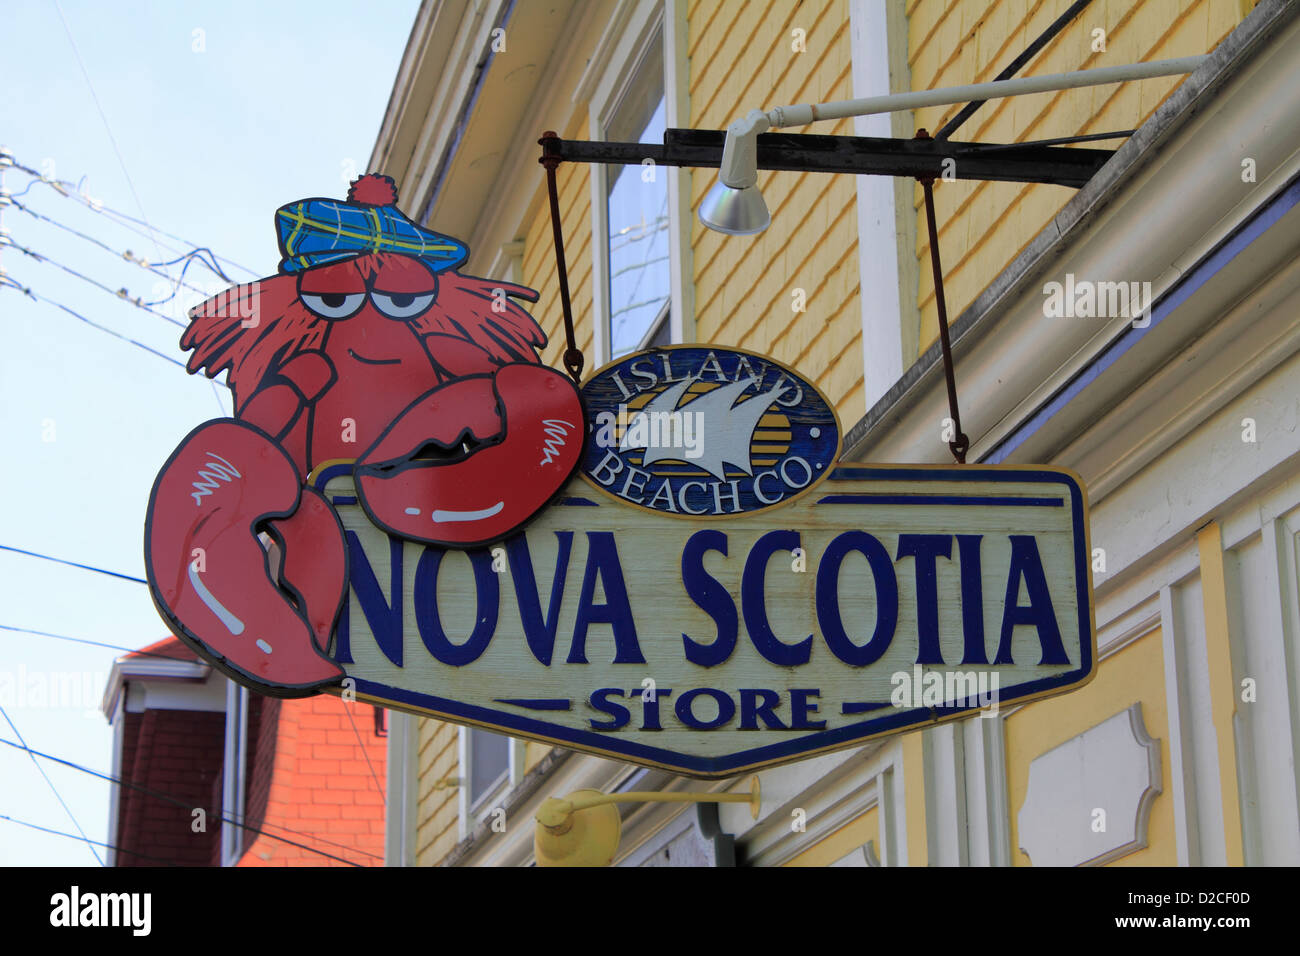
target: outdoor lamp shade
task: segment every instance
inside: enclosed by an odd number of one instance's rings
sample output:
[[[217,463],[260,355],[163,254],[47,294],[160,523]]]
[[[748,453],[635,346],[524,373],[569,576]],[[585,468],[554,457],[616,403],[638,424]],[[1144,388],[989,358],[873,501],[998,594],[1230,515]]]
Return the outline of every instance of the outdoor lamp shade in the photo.
[[[729,187],[719,179],[706,194],[699,207],[699,216],[703,224],[710,229],[732,235],[749,235],[761,232],[770,225],[770,215],[760,190],[756,185],[740,188]]]
[[[601,867],[611,865],[618,848],[621,836],[621,815],[616,805],[612,802],[568,811],[556,826],[546,826],[539,815],[534,834],[534,849],[537,865],[541,867]],[[569,795],[569,800],[591,797],[604,798],[605,794],[598,790],[584,789]],[[549,801],[554,805],[564,806],[563,802]]]

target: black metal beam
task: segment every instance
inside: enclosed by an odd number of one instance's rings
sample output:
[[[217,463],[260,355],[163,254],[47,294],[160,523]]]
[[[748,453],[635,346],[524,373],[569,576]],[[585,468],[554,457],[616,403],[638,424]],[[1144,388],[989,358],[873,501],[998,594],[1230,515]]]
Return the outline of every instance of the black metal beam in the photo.
[[[757,137],[757,166],[762,169],[916,177],[1051,184],[1081,188],[1112,155],[1113,151],[1036,145],[956,143],[944,140],[875,138],[781,133],[766,133]],[[664,134],[664,145],[553,139],[544,141],[546,150],[569,162],[638,165],[649,159],[657,165],[712,168],[720,167],[726,132],[722,131],[669,129]]]

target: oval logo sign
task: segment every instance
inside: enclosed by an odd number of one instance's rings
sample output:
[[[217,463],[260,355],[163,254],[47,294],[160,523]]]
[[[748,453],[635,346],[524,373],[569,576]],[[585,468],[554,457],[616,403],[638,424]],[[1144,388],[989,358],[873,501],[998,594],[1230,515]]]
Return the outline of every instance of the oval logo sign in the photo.
[[[812,384],[774,359],[753,353],[713,346],[685,345],[649,349],[621,358],[597,371],[581,390],[587,406],[589,439],[580,472],[586,480],[618,500],[655,512],[684,517],[724,517],[756,512],[783,505],[813,488],[828,475],[840,452],[841,430],[834,409]]]

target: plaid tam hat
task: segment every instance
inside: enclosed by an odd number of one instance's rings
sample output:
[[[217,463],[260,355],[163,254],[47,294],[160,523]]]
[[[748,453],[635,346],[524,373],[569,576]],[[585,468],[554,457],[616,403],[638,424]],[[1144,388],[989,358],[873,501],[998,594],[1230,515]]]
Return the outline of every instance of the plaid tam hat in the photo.
[[[397,209],[395,184],[392,177],[368,173],[353,182],[346,201],[317,198],[306,199],[287,204],[275,212],[279,246],[283,257],[279,268],[282,273],[293,273],[363,255],[382,252],[404,255],[419,259],[435,273],[454,268],[467,260],[469,251],[466,245],[455,239],[422,227]]]

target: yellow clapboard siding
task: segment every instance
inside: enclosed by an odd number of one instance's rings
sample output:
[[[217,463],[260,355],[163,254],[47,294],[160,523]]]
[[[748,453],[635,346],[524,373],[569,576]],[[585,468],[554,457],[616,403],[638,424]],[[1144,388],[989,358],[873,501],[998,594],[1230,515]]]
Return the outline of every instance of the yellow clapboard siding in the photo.
[[[1101,2],[1090,6],[1034,57],[1019,75],[1038,75],[1207,53],[1248,13],[1243,4],[1205,0],[1138,0],[1132,3]],[[984,183],[936,183],[935,197],[949,319],[953,321],[1073,197],[1075,190],[1051,186]],[[1000,0],[996,2],[917,0],[909,5],[909,56],[914,90],[989,81],[1068,7],[1069,0]],[[1183,81],[1179,76],[1109,86],[1014,97],[987,103],[953,137],[964,141],[1011,142],[1138,128]],[[913,190],[917,218],[918,294],[921,322],[918,355],[937,339],[937,318],[921,189]],[[935,131],[956,113],[959,105],[916,110],[915,125]],[[1105,30],[1105,51],[1094,50],[1094,29]],[[1121,141],[1098,144],[1102,148],[1117,148]]]
[[[434,719],[418,719],[417,804],[416,865],[432,865],[455,846],[455,830],[448,841],[446,837],[446,819],[449,814],[454,824],[458,810],[457,791],[455,787],[434,788],[439,782],[458,774],[458,729],[455,725]]]
[[[752,310],[756,315],[783,315],[794,322],[793,297],[795,288],[804,290],[808,312],[801,314],[803,318],[827,308],[827,299],[836,304],[843,303],[846,290],[833,287],[828,280],[834,267],[846,255],[856,251],[856,218],[852,204],[839,201],[838,190],[817,192],[811,183],[806,186],[805,198],[810,205],[805,215],[797,216],[787,208],[787,220],[795,229],[781,252],[772,254],[783,262],[783,268],[771,268],[759,248],[736,265],[730,275],[720,275],[705,287],[707,301],[697,308],[697,326],[703,334],[721,341],[729,322],[742,327],[750,324],[746,311]],[[727,295],[720,309],[715,308],[719,294]]]
[[[759,182],[772,215],[772,227],[756,237],[723,237],[691,222],[697,339],[759,351],[799,368],[837,403],[850,394],[863,395],[857,260],[856,184],[852,177],[762,170]],[[720,129],[751,108],[852,97],[848,0],[778,1],[746,5],[743,17],[714,16],[711,4],[698,4],[689,11],[691,126]],[[844,135],[853,133],[851,120],[819,123],[797,131]],[[714,182],[713,175],[693,176],[691,200],[694,209]],[[794,52],[791,41],[794,28],[805,30],[805,52]],[[854,346],[823,354],[835,337]],[[804,312],[793,310],[795,289],[803,289]],[[850,422],[863,412],[862,407],[840,407]],[[834,371],[833,385],[823,380]]]

